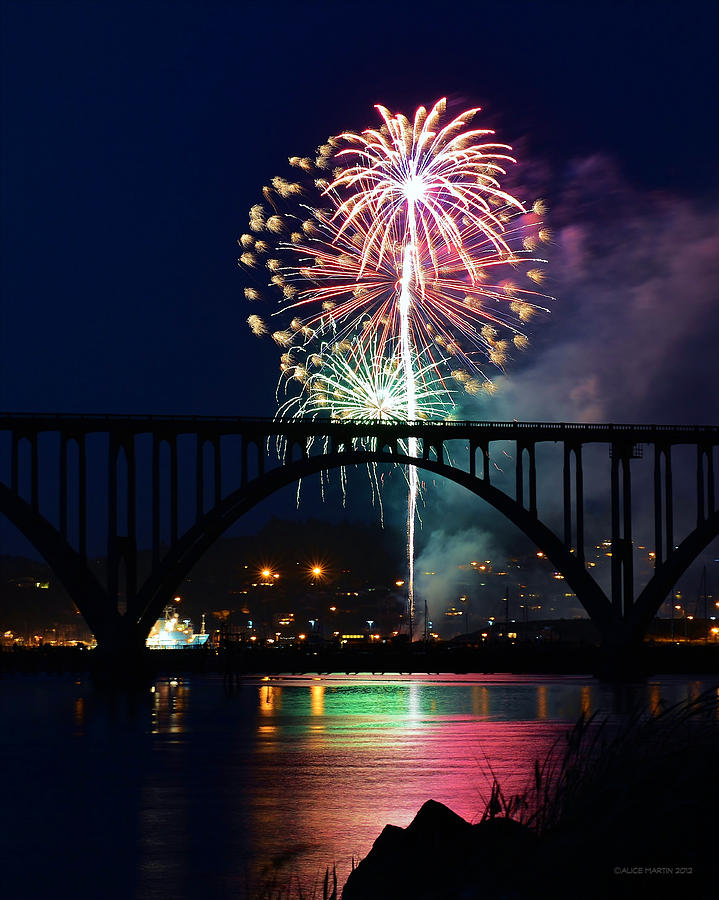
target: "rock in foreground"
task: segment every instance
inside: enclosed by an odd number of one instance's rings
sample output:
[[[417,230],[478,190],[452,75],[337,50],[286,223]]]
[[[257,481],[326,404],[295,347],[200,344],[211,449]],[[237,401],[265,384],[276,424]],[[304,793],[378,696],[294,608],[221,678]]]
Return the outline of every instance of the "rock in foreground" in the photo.
[[[473,826],[443,804],[430,800],[425,803],[407,828],[387,825],[375,842],[372,849],[351,874],[342,893],[343,900],[453,900],[468,900],[495,895],[498,887],[511,896],[514,873],[521,869],[521,861],[534,847],[536,838],[528,828],[510,819],[497,817]]]

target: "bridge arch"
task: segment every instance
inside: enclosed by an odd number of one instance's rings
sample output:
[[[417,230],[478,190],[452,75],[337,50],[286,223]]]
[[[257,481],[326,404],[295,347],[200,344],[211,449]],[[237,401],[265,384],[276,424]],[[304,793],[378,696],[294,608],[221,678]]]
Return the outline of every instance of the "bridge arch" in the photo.
[[[719,509],[710,515],[692,532],[681,542],[668,559],[663,562],[638,596],[628,623],[633,632],[643,635],[670,591],[691,564],[719,533]]]
[[[86,560],[75,550],[52,524],[29,504],[6,486],[0,482],[0,510],[45,559],[87,622],[88,626],[100,642],[109,639],[115,616],[109,614],[107,594],[88,566]]]
[[[168,598],[175,592],[197,561],[225,531],[258,503],[280,489],[318,472],[355,464],[380,463],[413,465],[455,482],[487,502],[512,522],[541,549],[561,573],[601,632],[603,636],[615,635],[620,622],[604,592],[581,563],[555,534],[532,513],[487,481],[453,467],[442,461],[409,456],[383,448],[378,450],[352,449],[291,461],[260,476],[234,491],[208,512],[182,536],[156,568],[139,593],[137,627],[146,635],[161,612]]]

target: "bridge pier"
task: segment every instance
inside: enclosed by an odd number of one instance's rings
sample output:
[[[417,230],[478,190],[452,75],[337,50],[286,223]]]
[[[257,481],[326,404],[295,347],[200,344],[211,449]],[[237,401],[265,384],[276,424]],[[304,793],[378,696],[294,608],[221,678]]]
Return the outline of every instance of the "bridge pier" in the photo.
[[[125,616],[118,615],[112,622],[108,622],[105,628],[95,632],[99,644],[92,655],[92,676],[100,684],[107,686],[125,688],[141,687],[146,685],[151,676],[147,649],[145,643],[146,636]]]
[[[651,673],[646,666],[643,650],[643,635],[630,628],[625,623],[621,623],[614,631],[603,635],[599,649],[599,661],[594,675],[602,681],[622,683],[644,681]]]

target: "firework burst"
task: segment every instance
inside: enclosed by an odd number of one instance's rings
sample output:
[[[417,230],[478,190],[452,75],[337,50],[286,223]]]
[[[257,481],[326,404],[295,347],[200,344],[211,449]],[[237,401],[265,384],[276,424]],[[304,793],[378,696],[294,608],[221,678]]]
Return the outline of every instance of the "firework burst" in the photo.
[[[471,395],[494,387],[488,372],[504,369],[512,353],[527,348],[526,324],[536,313],[547,313],[547,297],[536,289],[545,276],[536,250],[550,235],[542,223],[543,203],[527,206],[500,186],[513,160],[510,146],[492,141],[493,131],[470,127],[479,109],[470,109],[449,120],[444,99],[428,110],[420,106],[412,120],[378,105],[381,127],[359,133],[345,132],[318,147],[314,162],[308,157],[291,157],[288,162],[303,174],[299,182],[276,177],[263,190],[265,202],[250,208],[249,233],[240,237],[240,264],[250,272],[266,269],[269,289],[279,292],[279,305],[270,315],[288,323],[271,331],[255,312],[247,321],[256,335],[268,331],[282,350],[280,387],[290,397],[281,402],[280,413],[345,418],[446,418],[460,389]],[[410,622],[413,608],[413,548],[418,487],[416,467],[408,467],[408,538]],[[407,455],[417,456],[416,438],[408,439]],[[252,287],[247,299],[257,300],[260,290]]]
[[[397,346],[394,354],[379,353],[377,337],[373,337],[368,341],[340,342],[322,345],[317,352],[307,353],[300,351],[283,355],[284,377],[281,383],[288,398],[280,401],[278,416],[314,417],[328,414],[334,419],[361,421],[406,421],[406,390],[401,355]],[[448,389],[445,383],[437,374],[436,361],[423,362],[419,359],[415,371],[417,419],[446,419]],[[292,387],[292,380],[300,383],[299,394]]]

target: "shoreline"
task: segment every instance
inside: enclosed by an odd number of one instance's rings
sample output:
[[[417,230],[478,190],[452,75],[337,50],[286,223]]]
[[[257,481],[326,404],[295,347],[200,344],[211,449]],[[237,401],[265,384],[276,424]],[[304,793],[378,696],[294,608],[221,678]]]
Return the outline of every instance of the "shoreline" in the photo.
[[[277,649],[230,647],[219,651],[210,649],[174,650],[145,650],[131,658],[111,658],[95,650],[72,647],[13,648],[0,653],[0,673],[87,673],[93,675],[114,674],[118,679],[182,673],[219,674],[229,684],[241,681],[244,676],[294,674],[530,674],[587,675],[606,680],[642,680],[657,673],[684,675],[719,675],[719,646],[646,642],[638,646],[630,657],[617,658],[599,646],[586,644],[541,646],[528,643],[472,648],[416,645],[410,648],[378,647],[371,650],[323,649],[304,651],[288,648]]]

